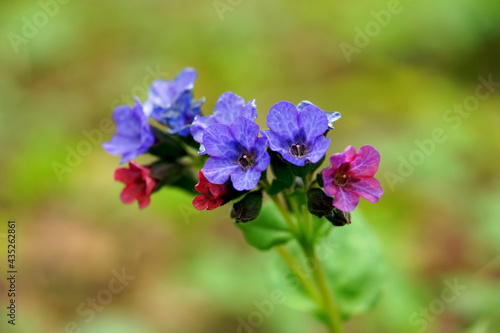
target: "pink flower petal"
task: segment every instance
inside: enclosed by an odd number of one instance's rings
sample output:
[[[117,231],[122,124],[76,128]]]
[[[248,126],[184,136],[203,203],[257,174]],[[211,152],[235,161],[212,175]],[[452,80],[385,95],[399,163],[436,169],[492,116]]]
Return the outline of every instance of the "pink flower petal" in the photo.
[[[356,194],[352,192],[348,191],[344,188],[343,187],[339,187],[336,195],[333,201],[333,206],[334,206],[343,211],[347,211],[349,212],[354,210],[358,204],[359,202],[359,196]]]
[[[380,161],[380,155],[378,151],[372,146],[367,145],[360,148],[357,155],[351,163],[349,172],[356,177],[372,177],[377,172]]]
[[[352,181],[348,183],[348,189],[370,202],[375,203],[380,199],[384,192],[379,181],[371,176],[366,178],[361,178],[357,181]]]
[[[335,154],[330,157],[330,161],[333,169],[337,170],[343,163],[349,163],[356,157],[356,153],[355,148],[351,145],[345,149],[343,153],[339,153]]]
[[[132,183],[134,184],[127,185],[122,192],[120,196],[121,199],[123,203],[128,204],[129,204],[133,203],[135,199],[139,196],[142,191],[144,191],[145,186],[142,184]]]
[[[141,193],[137,198],[139,206],[139,210],[140,208],[141,210],[149,206],[151,200],[150,195],[145,193]]]
[[[334,184],[333,179],[334,169],[332,168],[327,168],[322,171],[323,185],[325,192],[328,196],[333,196],[337,194],[337,188]]]
[[[208,202],[208,210],[212,210],[216,208],[217,208],[222,205],[223,201],[223,199],[219,198],[214,198]]]
[[[141,178],[141,174],[139,171],[131,170],[127,168],[119,168],[115,170],[114,176],[114,180],[122,182],[127,185],[135,182]]]
[[[195,197],[193,201],[193,205],[196,209],[200,210],[204,210],[207,206],[209,202],[208,197],[204,195],[200,195],[196,197]]]

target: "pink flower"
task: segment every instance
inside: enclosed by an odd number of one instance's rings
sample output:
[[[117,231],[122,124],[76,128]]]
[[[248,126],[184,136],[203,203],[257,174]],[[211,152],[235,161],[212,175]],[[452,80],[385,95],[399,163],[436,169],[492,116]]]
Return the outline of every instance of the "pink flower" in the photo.
[[[333,200],[333,206],[343,211],[353,211],[359,203],[360,196],[372,203],[376,203],[383,194],[383,190],[378,180],[373,177],[378,169],[380,161],[380,155],[374,147],[367,145],[360,148],[357,155],[354,146],[348,146],[343,153],[332,155],[330,159],[332,167],[325,169],[322,173],[325,193],[329,196],[336,196]]]
[[[150,197],[152,192],[156,185],[156,181],[149,177],[150,172],[149,168],[138,165],[133,161],[129,161],[129,169],[125,168],[118,168],[115,172],[115,180],[122,182],[126,185],[120,196],[123,203],[128,204],[132,204],[137,199],[140,209],[146,208],[150,203]]]
[[[198,173],[199,183],[195,185],[195,189],[201,194],[194,199],[193,202],[194,207],[199,210],[203,210],[208,207],[208,210],[212,210],[218,207],[224,203],[222,197],[227,193],[227,189],[225,185],[221,185],[210,183],[205,177],[202,169]]]

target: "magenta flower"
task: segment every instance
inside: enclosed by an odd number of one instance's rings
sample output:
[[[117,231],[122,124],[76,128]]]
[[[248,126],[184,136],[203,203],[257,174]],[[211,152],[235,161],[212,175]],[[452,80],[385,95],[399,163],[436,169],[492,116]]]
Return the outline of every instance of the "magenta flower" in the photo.
[[[212,210],[220,206],[224,203],[224,199],[222,197],[227,193],[227,189],[224,184],[220,185],[211,183],[207,180],[203,173],[203,169],[198,172],[199,183],[195,185],[196,192],[201,193],[193,200],[193,204],[196,209],[201,210],[207,209]]]
[[[129,168],[118,168],[115,172],[115,180],[122,182],[126,185],[120,196],[123,203],[128,204],[132,204],[136,199],[138,202],[140,210],[146,208],[150,203],[150,197],[156,185],[156,181],[150,177],[150,169],[139,165],[133,161],[129,161]]]
[[[335,196],[333,200],[333,206],[343,211],[353,211],[359,203],[360,196],[372,203],[376,203],[383,194],[383,190],[378,180],[373,177],[377,171],[380,161],[380,154],[374,147],[367,145],[360,148],[357,155],[354,146],[348,146],[343,153],[332,155],[330,159],[332,167],[323,170],[322,174],[325,193],[329,196]]]

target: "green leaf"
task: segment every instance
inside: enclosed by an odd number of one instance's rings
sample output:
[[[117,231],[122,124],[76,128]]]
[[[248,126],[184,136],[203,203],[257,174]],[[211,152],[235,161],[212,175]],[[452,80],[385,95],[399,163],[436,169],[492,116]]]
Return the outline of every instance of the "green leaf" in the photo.
[[[263,204],[260,214],[253,222],[243,224],[238,222],[237,226],[242,232],[247,242],[252,246],[263,251],[268,250],[277,245],[286,243],[293,237],[289,230],[286,222],[273,202],[270,201]]]
[[[364,312],[374,307],[379,298],[384,279],[385,267],[382,255],[382,251],[376,236],[360,214],[357,212],[353,214],[352,224],[341,228],[333,228],[330,223],[324,219],[313,218],[314,223],[322,223],[321,228],[326,236],[318,239],[316,247],[316,252],[327,278],[328,283],[331,289],[343,320]],[[284,283],[284,277],[292,279],[289,268],[279,259],[279,265],[275,265],[274,280],[276,287],[285,288],[284,292],[288,300],[287,304],[295,308],[311,312],[319,318],[324,320],[324,314],[308,296],[302,286],[290,283]],[[308,267],[302,250],[297,242],[290,242],[287,246],[298,260],[308,279],[314,282],[312,272]],[[328,225],[329,229],[322,229],[324,224]]]

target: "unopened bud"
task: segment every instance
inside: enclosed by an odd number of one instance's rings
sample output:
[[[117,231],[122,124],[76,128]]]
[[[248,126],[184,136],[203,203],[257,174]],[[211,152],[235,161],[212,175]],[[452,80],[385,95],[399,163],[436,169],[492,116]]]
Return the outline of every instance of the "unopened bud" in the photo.
[[[241,222],[245,223],[253,220],[257,218],[260,212],[262,205],[262,197],[263,199],[262,191],[255,191],[247,194],[243,199],[239,201],[234,204],[231,213],[231,218],[235,218],[237,223]]]
[[[332,199],[326,195],[322,189],[318,188],[310,188],[307,193],[307,206],[310,213],[320,218],[331,213],[334,207],[332,205]]]

